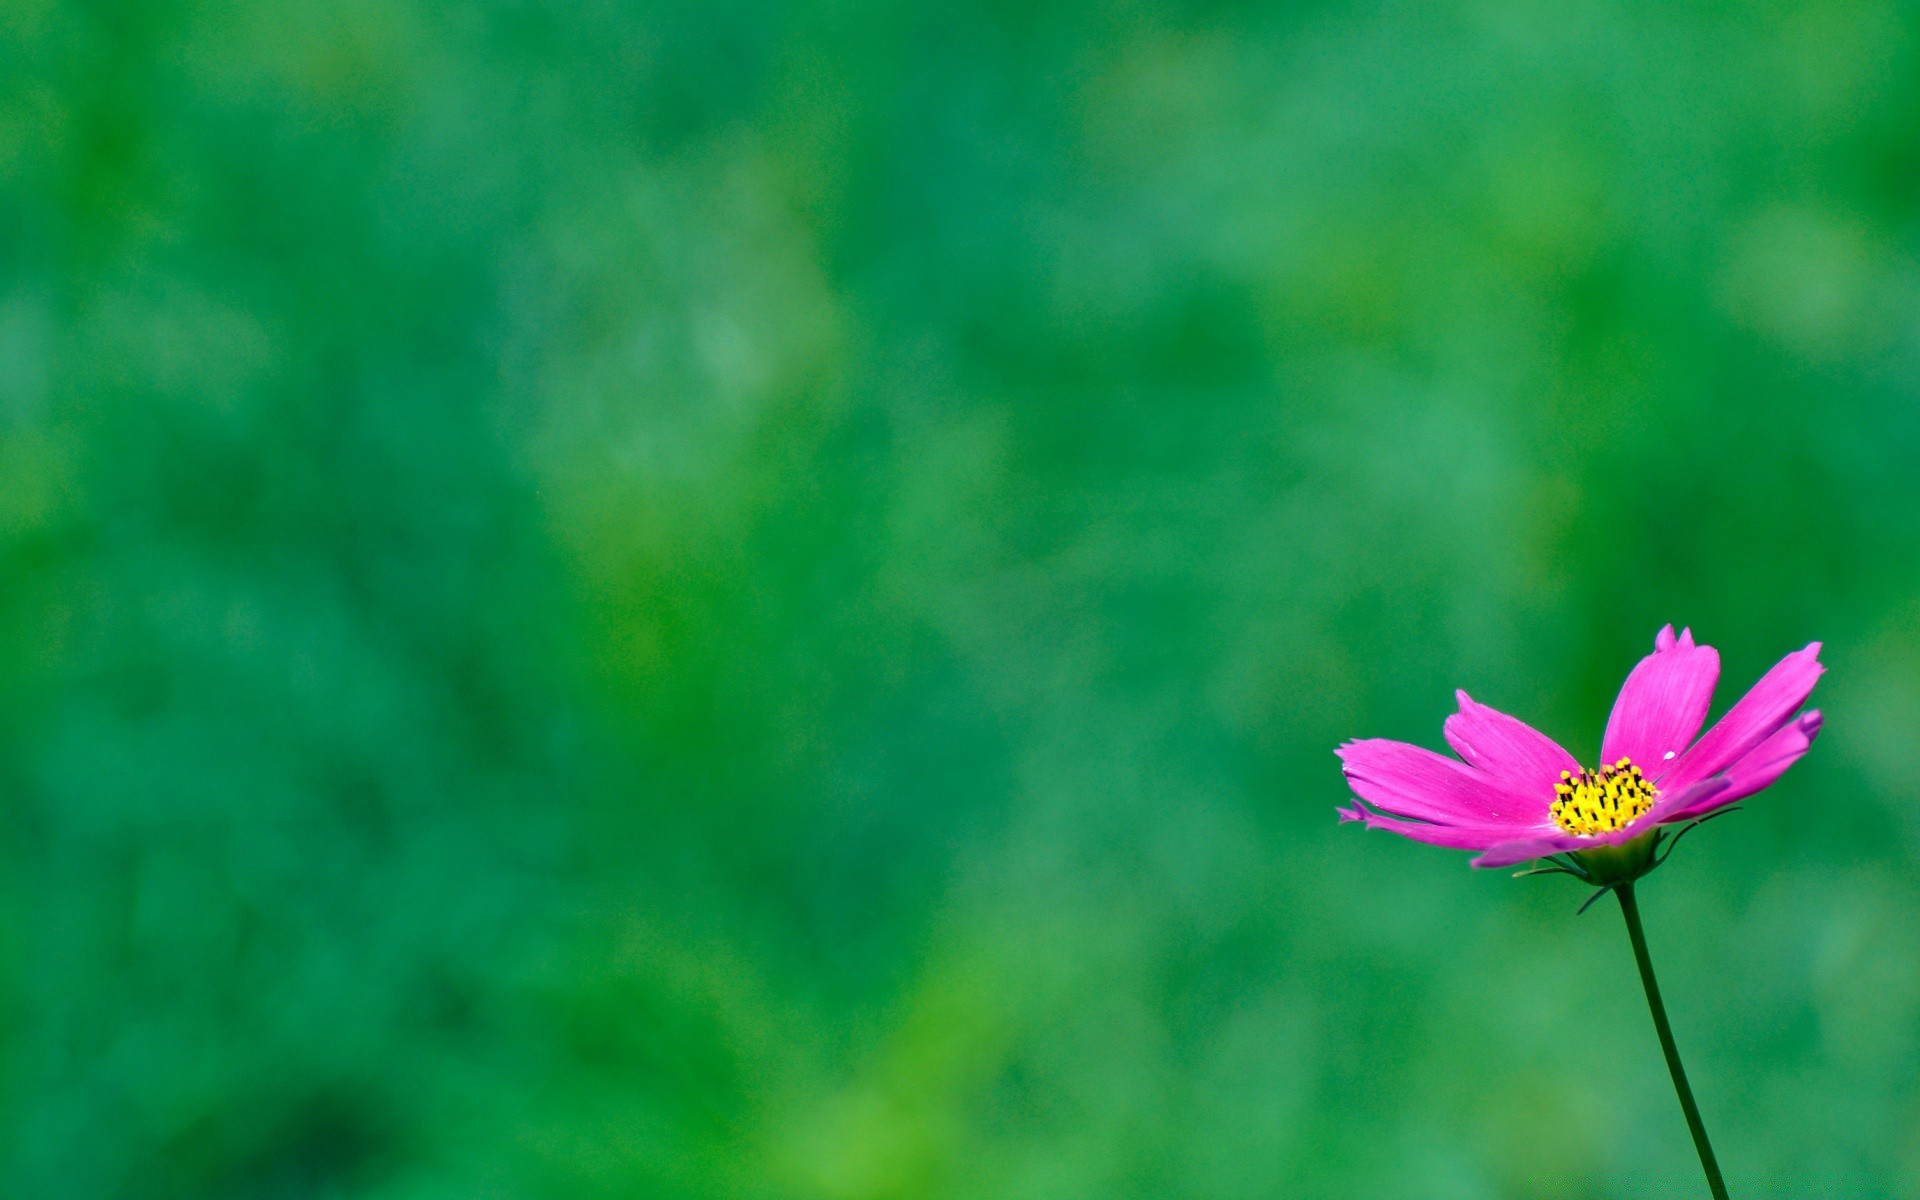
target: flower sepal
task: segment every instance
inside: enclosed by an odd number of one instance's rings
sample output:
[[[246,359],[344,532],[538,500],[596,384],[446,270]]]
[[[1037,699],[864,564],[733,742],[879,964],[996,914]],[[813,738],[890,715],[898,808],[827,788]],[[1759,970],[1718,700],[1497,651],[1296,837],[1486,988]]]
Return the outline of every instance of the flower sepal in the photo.
[[[1706,822],[1740,810],[1736,806],[1717,810],[1679,826],[1658,826],[1639,836],[1622,843],[1597,845],[1592,848],[1549,855],[1542,860],[1546,865],[1518,872],[1516,877],[1546,874],[1567,874],[1598,889],[1578,910],[1582,913],[1603,894],[1634,882],[1665,863],[1686,833]]]
[[[1581,867],[1586,882],[1602,887],[1612,887],[1635,881],[1655,869],[1661,860],[1657,854],[1663,831],[1658,827],[1623,843],[1598,845],[1590,849],[1571,852],[1566,856]]]

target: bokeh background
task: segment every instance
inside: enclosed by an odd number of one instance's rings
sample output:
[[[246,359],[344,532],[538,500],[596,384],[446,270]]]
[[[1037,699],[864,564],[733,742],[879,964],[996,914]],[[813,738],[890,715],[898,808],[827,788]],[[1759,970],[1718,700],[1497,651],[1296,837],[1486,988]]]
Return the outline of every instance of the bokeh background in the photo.
[[[1677,1026],[1737,1195],[1920,1196],[1920,13],[1904,3],[1313,3],[496,0],[492,3],[5,0],[0,41],[0,1194],[18,1198],[1008,1200],[1695,1195],[1701,1187],[1611,906],[1575,920],[1572,882],[1470,872],[1463,856],[1336,824],[1339,740],[1384,735],[1435,744],[1455,686],[1535,721],[1590,758],[1618,681],[1668,620],[1723,648],[1723,704],[1785,651],[1825,639],[1827,734],[1782,785],[1690,842],[1642,892]]]

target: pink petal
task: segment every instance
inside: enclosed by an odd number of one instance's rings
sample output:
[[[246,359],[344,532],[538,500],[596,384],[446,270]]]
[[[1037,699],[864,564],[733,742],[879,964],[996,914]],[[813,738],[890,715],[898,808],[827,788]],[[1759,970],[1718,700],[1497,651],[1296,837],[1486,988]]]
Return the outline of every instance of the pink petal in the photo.
[[[1711,800],[1727,787],[1725,779],[1712,779],[1684,791],[1661,797],[1648,812],[1621,830],[1592,836],[1568,834],[1554,829],[1494,845],[1470,863],[1477,868],[1498,868],[1548,855],[1623,843],[1645,834],[1656,826],[1675,821],[1674,810],[1693,807]]]
[[[1510,840],[1492,846],[1470,862],[1471,867],[1486,869],[1500,868],[1562,852],[1598,845],[1598,839],[1563,833],[1555,833]]]
[[[1532,826],[1545,818],[1553,793],[1527,796],[1464,763],[1410,744],[1383,739],[1365,739],[1347,743],[1338,749],[1348,784],[1358,796],[1391,815],[1453,825]]]
[[[1818,661],[1820,642],[1788,655],[1767,672],[1704,736],[1674,762],[1665,776],[1658,780],[1663,792],[1678,790],[1729,769],[1791,721],[1810,694],[1824,668]]]
[[[1813,709],[1782,728],[1728,769],[1722,777],[1728,785],[1724,790],[1678,808],[1665,819],[1679,821],[1700,816],[1750,796],[1769,786],[1807,751],[1821,727],[1823,718],[1819,711]]]
[[[1383,829],[1420,842],[1456,849],[1483,850],[1500,843],[1513,840],[1519,833],[1532,831],[1523,827],[1503,826],[1475,826],[1432,824],[1399,820],[1357,807],[1352,810],[1341,810],[1342,820],[1360,820],[1369,828]]]
[[[1719,672],[1719,656],[1712,647],[1695,645],[1689,628],[1676,639],[1670,624],[1657,635],[1655,652],[1640,661],[1630,673],[1617,698],[1603,738],[1601,762],[1608,765],[1623,757],[1629,758],[1651,778],[1657,778],[1668,762],[1668,753],[1679,754],[1693,741],[1705,719]]]
[[[1652,809],[1622,832],[1628,836],[1636,836],[1653,825],[1673,823],[1683,819],[1679,814],[1712,801],[1728,787],[1725,777],[1716,777],[1679,789],[1661,792]]]
[[[1447,718],[1443,729],[1447,742],[1465,761],[1524,795],[1539,794],[1550,801],[1562,771],[1580,771],[1580,765],[1569,753],[1550,738],[1517,719],[1472,700],[1465,691],[1456,692],[1460,712]]]

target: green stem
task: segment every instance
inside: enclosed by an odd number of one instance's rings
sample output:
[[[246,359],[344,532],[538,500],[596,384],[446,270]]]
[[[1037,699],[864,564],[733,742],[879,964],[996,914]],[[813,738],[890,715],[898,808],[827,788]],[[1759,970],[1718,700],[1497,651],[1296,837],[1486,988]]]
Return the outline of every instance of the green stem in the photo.
[[[1651,961],[1632,884],[1624,883],[1613,888],[1619,899],[1657,1034],[1683,1112],[1702,1164],[1709,1188],[1715,1200],[1728,1200],[1728,1193],[1684,1070],[1661,997]]]

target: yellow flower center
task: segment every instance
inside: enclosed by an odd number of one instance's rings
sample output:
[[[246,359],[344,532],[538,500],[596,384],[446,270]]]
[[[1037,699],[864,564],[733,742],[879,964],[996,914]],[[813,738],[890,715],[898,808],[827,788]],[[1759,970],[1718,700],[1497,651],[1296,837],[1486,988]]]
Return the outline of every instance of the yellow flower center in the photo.
[[[1652,808],[1656,793],[1652,785],[1628,758],[1622,757],[1613,766],[1603,765],[1590,772],[1562,771],[1550,811],[1555,823],[1566,832],[1581,836],[1590,836],[1620,830]]]

